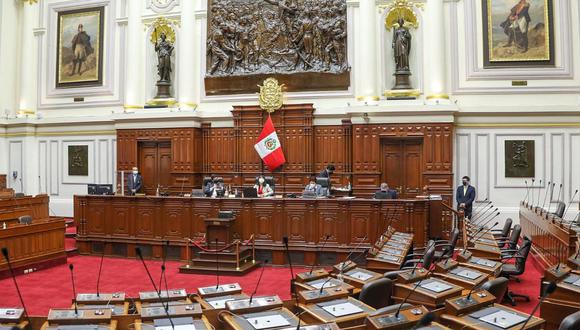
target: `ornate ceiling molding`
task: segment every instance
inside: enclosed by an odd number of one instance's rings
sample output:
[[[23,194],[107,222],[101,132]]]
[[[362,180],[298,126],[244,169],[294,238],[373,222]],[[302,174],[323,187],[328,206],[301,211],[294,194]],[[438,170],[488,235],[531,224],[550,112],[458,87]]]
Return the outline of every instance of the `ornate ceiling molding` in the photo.
[[[175,6],[179,5],[179,0],[147,0],[147,8],[157,13],[166,13],[172,10]]]

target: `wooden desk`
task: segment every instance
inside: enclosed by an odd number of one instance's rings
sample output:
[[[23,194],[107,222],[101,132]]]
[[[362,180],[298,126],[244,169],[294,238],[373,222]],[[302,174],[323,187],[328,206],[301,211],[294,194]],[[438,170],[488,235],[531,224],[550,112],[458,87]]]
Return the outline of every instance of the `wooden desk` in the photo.
[[[432,278],[422,280],[422,281],[414,292],[410,296],[408,300],[411,304],[423,305],[431,309],[433,309],[444,306],[445,300],[454,297],[461,295],[463,289],[458,286],[440,279]],[[399,302],[403,300],[408,295],[411,290],[413,290],[418,283],[415,282],[411,283],[396,283],[393,294],[393,298]],[[438,292],[427,289],[424,286],[431,284],[431,282],[436,282],[433,284],[440,285],[449,286],[450,288],[442,292]]]
[[[557,329],[559,324],[564,317],[580,310],[580,302],[577,300],[580,295],[580,286],[574,285],[573,283],[580,280],[580,275],[572,273],[564,277],[561,281],[557,282],[557,288],[542,304],[540,310],[540,316],[547,321],[547,329]]]
[[[66,256],[64,244],[65,230],[65,221],[61,218],[50,218],[44,221],[33,221],[31,225],[11,225],[5,230],[0,230],[0,247],[8,247],[12,265],[16,272],[33,265],[48,262],[52,264],[61,264],[66,262]],[[8,269],[7,264],[4,258],[0,258],[0,277],[8,276]]]
[[[0,199],[0,222],[13,219],[16,219],[21,216],[27,215],[31,216],[33,220],[49,218],[49,206],[48,208],[49,198],[47,195],[39,195],[35,196],[27,196],[19,198]]]
[[[458,266],[452,269],[451,269],[444,273],[436,273],[435,275],[443,279],[448,282],[462,287],[466,289],[471,289],[474,287],[478,286],[489,279],[487,275],[476,270],[461,266]],[[477,277],[473,279],[463,276],[464,274],[468,276],[472,275]]]
[[[395,317],[395,312],[378,314],[374,314],[367,317],[367,329],[373,330],[386,329],[391,330],[406,329],[410,329],[416,325],[423,316],[429,312],[424,306],[410,306],[401,308],[399,315]]]
[[[496,277],[500,274],[502,265],[499,261],[495,261],[483,258],[471,257],[465,262],[459,262],[460,265],[475,269],[479,271]]]
[[[220,296],[208,297],[203,298],[201,297],[195,297],[196,300],[201,306],[204,310],[222,310],[226,308],[226,302],[231,301],[250,298],[246,294],[242,293],[237,294],[227,295]]]
[[[378,200],[368,199],[314,199],[268,198],[264,199],[163,197],[143,196],[75,196],[74,215],[78,228],[77,243],[81,254],[100,253],[101,243],[105,243],[105,254],[134,257],[134,248],[137,244],[151,248],[151,258],[161,258],[164,240],[169,240],[171,247],[180,247],[182,260],[186,259],[186,238],[198,239],[204,236],[206,229],[204,219],[216,217],[219,210],[233,210],[237,217],[232,226],[233,236],[248,240],[254,234],[257,252],[272,254],[272,264],[286,264],[286,259],[282,242],[283,235],[290,238],[290,251],[304,253],[304,264],[317,264],[317,256],[326,235],[330,236],[323,253],[336,253],[338,262],[355,247],[356,253],[366,250],[384,230],[387,217],[396,212],[400,215],[395,227],[398,231],[414,233],[414,243],[423,246],[429,236],[429,199]],[[113,250],[113,244],[120,248]]]
[[[345,272],[343,272],[341,276],[343,281],[355,287],[356,288],[360,289],[366,284],[378,279],[383,278],[383,274],[381,274],[368,270],[358,267],[357,267]],[[335,276],[340,276],[338,275],[332,275]]]
[[[273,329],[296,328],[298,324],[298,318],[291,312],[285,308],[276,309],[255,313],[251,313],[239,315],[230,314],[224,313],[223,318],[225,322],[225,328],[232,330],[255,330],[251,323],[259,318],[273,316],[281,316],[287,323],[286,325],[278,327],[268,328],[269,329]]]
[[[50,309],[47,320],[42,327],[41,330],[56,328],[61,325],[99,325],[99,329],[110,329],[115,330],[117,326],[117,321],[113,320],[111,310],[107,308],[100,308],[96,309],[79,309],[77,314],[74,309]]]
[[[520,206],[520,222],[522,229],[522,236],[528,236],[534,241],[530,251],[535,254],[544,267],[546,268],[561,262],[565,263],[575,250],[575,243],[577,240],[577,235],[575,231],[569,229],[567,225],[560,225],[561,218],[554,218],[550,215],[547,220],[544,210],[539,210],[531,209],[522,203]]]
[[[334,278],[322,278],[315,280],[302,283],[296,283],[295,285],[299,288],[306,290],[313,290],[318,289],[319,291],[321,287],[325,288],[329,288],[340,287],[351,294],[353,294],[355,287],[350,284],[344,282]]]
[[[195,329],[204,330],[211,330],[215,328],[209,323],[208,319],[204,315],[199,319],[191,319],[189,324],[194,325]],[[145,321],[138,319],[135,323],[135,330],[155,330],[154,321]],[[176,321],[179,321],[174,319],[180,317],[176,316],[174,318],[172,315],[172,320]],[[171,326],[168,327],[171,328]]]
[[[28,321],[25,320],[24,315],[24,310],[21,308],[12,308],[0,307],[0,328],[5,327],[9,328],[13,327],[17,327],[23,329],[28,325]]]
[[[363,325],[367,316],[375,311],[375,309],[349,296],[348,298],[322,302],[314,304],[299,304],[299,306],[304,312],[302,319],[307,323],[336,323],[341,328],[349,328]],[[356,306],[360,310],[359,312],[342,316],[334,316],[332,311],[339,312],[340,307],[344,304]],[[334,308],[338,308],[335,311]]]
[[[488,329],[498,329],[498,327],[493,326],[481,320],[479,318],[501,311],[512,313],[522,318],[526,318],[530,315],[519,312],[514,309],[501,305],[495,305],[492,307],[487,307],[478,311],[459,316],[455,316],[447,314],[441,315],[442,323],[454,329],[469,329],[473,330]],[[541,329],[545,322],[542,318],[533,317],[524,329]],[[523,322],[511,327],[507,328],[509,330],[517,330],[521,329]]]

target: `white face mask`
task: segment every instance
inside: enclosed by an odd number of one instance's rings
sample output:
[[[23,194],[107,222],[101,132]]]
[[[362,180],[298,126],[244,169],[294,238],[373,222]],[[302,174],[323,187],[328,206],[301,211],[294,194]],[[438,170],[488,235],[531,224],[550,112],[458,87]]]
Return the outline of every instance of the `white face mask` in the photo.
[[[315,183],[310,183],[310,187],[313,188],[315,187]]]
[[[263,184],[264,183],[264,179],[262,178],[261,178],[257,181],[261,184]]]
[[[133,174],[138,174],[138,171],[133,171]]]

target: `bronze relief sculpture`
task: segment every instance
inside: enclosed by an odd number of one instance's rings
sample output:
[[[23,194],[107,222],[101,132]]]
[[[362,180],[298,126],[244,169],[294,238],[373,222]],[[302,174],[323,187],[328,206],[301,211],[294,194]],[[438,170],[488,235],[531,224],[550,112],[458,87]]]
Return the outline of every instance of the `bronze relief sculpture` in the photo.
[[[304,81],[308,79],[315,89],[348,89],[350,68],[347,61],[346,0],[209,0],[208,5],[208,23],[206,67],[206,90],[209,94],[232,93],[255,91],[256,83],[265,80],[264,76],[275,76],[291,90],[305,86]],[[246,86],[242,86],[240,82],[247,82]],[[333,87],[333,83],[342,85]]]

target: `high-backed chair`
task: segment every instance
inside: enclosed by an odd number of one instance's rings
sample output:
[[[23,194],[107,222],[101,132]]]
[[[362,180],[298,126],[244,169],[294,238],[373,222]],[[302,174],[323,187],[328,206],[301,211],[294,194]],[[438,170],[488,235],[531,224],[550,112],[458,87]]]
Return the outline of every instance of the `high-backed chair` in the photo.
[[[378,309],[371,314],[372,316],[382,314],[386,314],[395,312],[399,307],[402,304],[394,304],[396,305],[392,305],[388,306]],[[408,303],[404,303],[401,308],[407,308],[412,306],[412,305]]]
[[[485,282],[480,288],[487,291],[496,297],[496,303],[501,303],[503,300],[508,287],[509,280],[504,277],[499,277],[492,280]]]
[[[32,217],[28,215],[23,215],[25,216],[20,216],[18,219],[19,224],[21,224],[30,225],[32,222]]]
[[[435,260],[436,247],[433,241],[429,241],[427,245],[428,249],[423,253],[414,253],[407,256],[408,259],[404,262],[401,268],[404,270],[413,268],[415,265],[420,263],[423,268],[428,269]],[[420,251],[425,249],[418,249],[415,251]]]
[[[392,303],[391,299],[393,288],[393,281],[387,278],[381,278],[365,284],[362,288],[358,299],[364,303],[376,309],[388,306]]]
[[[491,231],[493,235],[496,240],[503,240],[508,239],[513,221],[511,218],[507,218],[502,229],[500,230],[491,230]]]
[[[321,187],[321,194],[322,196],[326,196],[330,195],[330,191],[331,185],[330,178],[321,177],[317,177],[316,180],[316,184],[319,184]]]
[[[557,204],[556,209],[553,214],[560,218],[562,218],[564,214],[566,208],[566,204],[564,202],[560,201]]]
[[[434,256],[436,261],[442,260],[443,259],[447,259],[452,257],[458,240],[460,235],[460,232],[458,228],[454,228],[451,235],[451,239],[449,241],[443,240],[435,241],[435,252]]]
[[[515,276],[522,275],[525,271],[526,262],[532,245],[532,241],[529,237],[524,237],[522,245],[520,249],[516,250],[505,250],[504,252],[510,255],[506,255],[506,257],[502,257],[502,260],[509,259],[515,259],[515,264],[506,264],[502,265],[500,276],[505,277],[509,279]],[[509,301],[514,307],[516,304],[516,298],[522,298],[529,302],[530,300],[529,296],[525,295],[518,294],[508,290],[508,292],[505,296],[505,300]]]
[[[498,240],[498,244],[502,250],[502,254],[503,256],[505,250],[513,250],[517,249],[517,244],[520,238],[521,232],[521,226],[517,223],[513,228],[510,235],[508,240]]]
[[[565,317],[559,327],[558,330],[571,330],[580,329],[580,311],[578,311]]]

